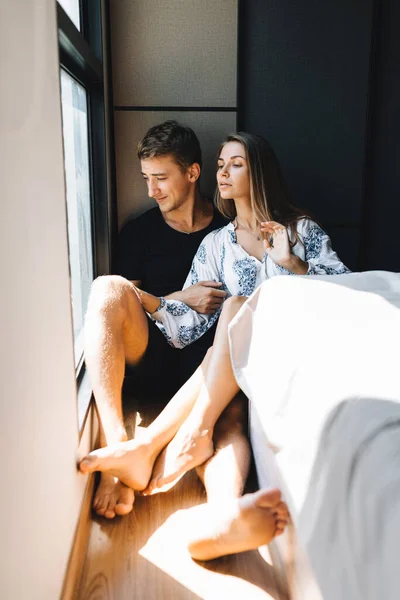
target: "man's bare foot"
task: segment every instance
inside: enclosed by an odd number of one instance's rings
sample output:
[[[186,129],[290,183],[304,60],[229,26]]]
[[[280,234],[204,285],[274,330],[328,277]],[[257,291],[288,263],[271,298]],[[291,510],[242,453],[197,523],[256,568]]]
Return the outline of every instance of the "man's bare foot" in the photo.
[[[255,549],[263,545],[269,544],[274,537],[283,533],[289,518],[287,506],[281,499],[281,492],[276,489],[267,489],[246,495],[229,503],[213,504],[209,503],[191,508],[186,511],[186,516],[189,520],[186,530],[188,534],[188,548],[192,558],[199,560],[210,560],[222,556]]]
[[[150,482],[147,487],[143,492],[144,495],[150,495],[161,492],[165,492],[172,488],[186,472],[202,464],[210,458],[214,452],[214,448],[212,438],[213,430],[208,430],[200,431],[181,428],[171,442],[164,449],[158,457],[154,466]]]
[[[118,478],[118,480],[133,490],[143,490],[148,484],[156,456],[153,451],[151,445],[145,441],[133,439],[93,451],[80,462],[79,468],[82,473],[90,473],[96,471],[100,471],[104,474]]]
[[[109,474],[102,473],[100,482],[95,494],[93,502],[93,508],[98,515],[103,516],[109,519],[113,519],[117,515],[121,516],[130,513],[133,507],[134,499],[134,491]]]

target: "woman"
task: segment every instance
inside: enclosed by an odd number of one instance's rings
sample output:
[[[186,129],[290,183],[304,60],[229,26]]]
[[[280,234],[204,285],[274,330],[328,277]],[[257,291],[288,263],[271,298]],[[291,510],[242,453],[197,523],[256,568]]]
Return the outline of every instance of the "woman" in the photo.
[[[279,164],[270,145],[260,137],[245,133],[231,134],[221,146],[218,161],[216,203],[221,212],[232,220],[228,225],[206,236],[199,248],[184,288],[200,280],[220,280],[229,297],[215,315],[200,315],[181,302],[157,298],[135,288],[145,310],[151,315],[171,344],[181,348],[203,335],[219,316],[214,343],[200,367],[149,427],[143,440],[134,440],[93,452],[80,463],[82,472],[108,471],[130,487],[152,493],[167,489],[188,470],[201,465],[200,475],[204,482],[208,499],[239,498],[242,494],[249,467],[250,451],[242,428],[243,414],[233,403],[227,408],[239,391],[231,366],[228,339],[228,325],[247,298],[262,282],[273,276],[290,275],[340,274],[348,271],[331,248],[329,238],[317,224],[290,203]],[[273,496],[272,506],[268,491],[263,506],[270,516],[267,538],[283,531],[288,512],[278,496]]]
[[[220,150],[217,175],[218,186],[215,201],[218,209],[232,221],[226,226],[209,234],[203,241],[196,254],[190,272],[184,285],[184,289],[201,280],[214,280],[221,283],[228,296],[249,296],[265,280],[276,275],[289,274],[315,275],[340,274],[349,272],[332,250],[329,238],[317,224],[307,217],[304,211],[295,207],[290,203],[281,171],[276,157],[270,145],[263,139],[254,135],[242,133],[229,135]],[[152,318],[156,321],[171,345],[181,348],[191,343],[203,335],[219,317],[220,311],[212,315],[201,315],[180,302],[161,298],[150,300],[143,295],[143,301],[150,310]]]

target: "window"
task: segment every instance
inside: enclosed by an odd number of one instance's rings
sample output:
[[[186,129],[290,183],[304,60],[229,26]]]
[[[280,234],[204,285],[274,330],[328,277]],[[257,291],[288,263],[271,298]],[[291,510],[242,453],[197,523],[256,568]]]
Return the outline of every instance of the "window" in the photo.
[[[83,352],[83,321],[93,277],[92,225],[89,172],[88,115],[86,90],[65,71],[61,69],[61,91],[64,147],[67,207],[69,252],[74,333],[75,365],[78,366]]]
[[[108,116],[105,111],[103,66],[102,15],[102,1],[59,0],[57,8],[59,39],[61,103],[62,110],[69,253],[71,284],[71,298],[74,333],[75,362],[78,384],[86,376],[83,355],[83,324],[92,281],[98,274],[110,273],[111,223],[111,202],[108,191],[111,187],[108,178],[110,174],[106,151],[106,124]],[[79,406],[80,421],[88,403],[87,397],[85,407]],[[87,382],[78,388],[88,389]]]
[[[81,29],[80,10],[80,0],[58,0],[60,5],[62,6],[64,10],[79,31]]]

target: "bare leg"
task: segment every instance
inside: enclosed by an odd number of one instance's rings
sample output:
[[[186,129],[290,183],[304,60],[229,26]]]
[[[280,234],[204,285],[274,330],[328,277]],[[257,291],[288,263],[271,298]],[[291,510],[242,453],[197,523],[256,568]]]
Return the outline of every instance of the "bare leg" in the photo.
[[[243,297],[232,297],[225,301],[218,325],[208,365],[204,373],[204,380],[201,386],[199,396],[189,416],[174,438],[159,456],[154,467],[151,481],[145,492],[166,491],[183,476],[185,472],[203,463],[214,454],[213,439],[213,432],[215,424],[222,412],[239,391],[232,369],[229,349],[228,332],[228,325],[247,299]]]
[[[242,496],[249,471],[251,455],[250,446],[245,432],[247,428],[247,398],[240,392],[223,412],[216,424],[214,432],[214,441],[215,453],[207,462],[197,468],[197,472],[205,487],[208,503],[223,503],[227,500],[231,500]]]
[[[200,366],[191,377],[175,395],[159,415],[143,433],[141,438],[115,444],[111,446],[94,451],[82,460],[80,464],[80,470],[85,473],[99,471],[118,478],[133,489],[142,490],[147,484],[156,458],[160,452],[171,440],[190,413],[198,397],[211,353],[210,349]]]
[[[267,489],[219,504],[208,503],[188,509],[184,516],[188,521],[186,527],[188,548],[192,557],[198,560],[210,560],[222,556],[254,549],[269,543],[276,536],[282,534],[289,518],[287,507],[285,503],[281,501],[281,492],[275,489],[269,490]]]
[[[148,328],[147,319],[140,303],[131,285],[127,280],[117,276],[104,276],[95,280],[92,286],[85,323],[85,360],[94,393],[101,424],[100,444],[103,446],[126,440],[127,437],[123,421],[121,394],[126,360],[134,364],[142,358],[148,343]],[[98,514],[111,518],[118,514],[125,514],[131,511],[134,499],[134,492],[109,474],[103,474],[92,505]]]
[[[197,471],[205,486],[207,494],[207,504],[187,509],[185,516],[187,523],[185,528],[188,548],[193,558],[201,560],[209,560],[224,555],[254,549],[271,541],[273,537],[282,533],[287,523],[288,517],[287,507],[282,501],[279,490],[265,490],[242,497],[250,465],[250,447],[244,432],[247,415],[246,407],[247,399],[240,393],[228,406],[217,421],[214,432],[215,454],[205,464],[198,467]]]
[[[247,428],[247,398],[240,392],[223,412],[216,424],[213,437],[212,456],[195,469],[206,489],[208,501],[218,500],[222,502],[226,498],[236,498],[242,495],[248,473],[251,453],[250,448],[245,432]],[[168,452],[164,451],[157,460],[155,465],[150,483],[143,493],[149,495],[168,491],[176,484],[176,480],[163,486],[158,486],[158,481],[162,477],[167,465],[163,459],[168,459]]]

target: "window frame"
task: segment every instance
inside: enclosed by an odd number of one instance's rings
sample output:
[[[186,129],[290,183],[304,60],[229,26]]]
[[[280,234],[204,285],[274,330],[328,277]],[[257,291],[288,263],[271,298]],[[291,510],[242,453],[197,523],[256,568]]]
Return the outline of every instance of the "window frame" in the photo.
[[[112,97],[111,91],[108,87],[105,75],[110,68],[110,61],[104,49],[108,46],[107,20],[109,16],[108,2],[101,0],[80,0],[80,14],[81,32],[78,29],[60,4],[56,2],[59,49],[59,68],[64,70],[87,90],[88,130],[89,174],[92,239],[93,272],[94,278],[103,274],[109,274],[111,270],[112,251],[116,237],[115,178],[112,113],[106,99]],[[78,390],[78,412],[79,430],[82,432],[92,394],[85,366],[83,354],[76,366],[76,374]]]

